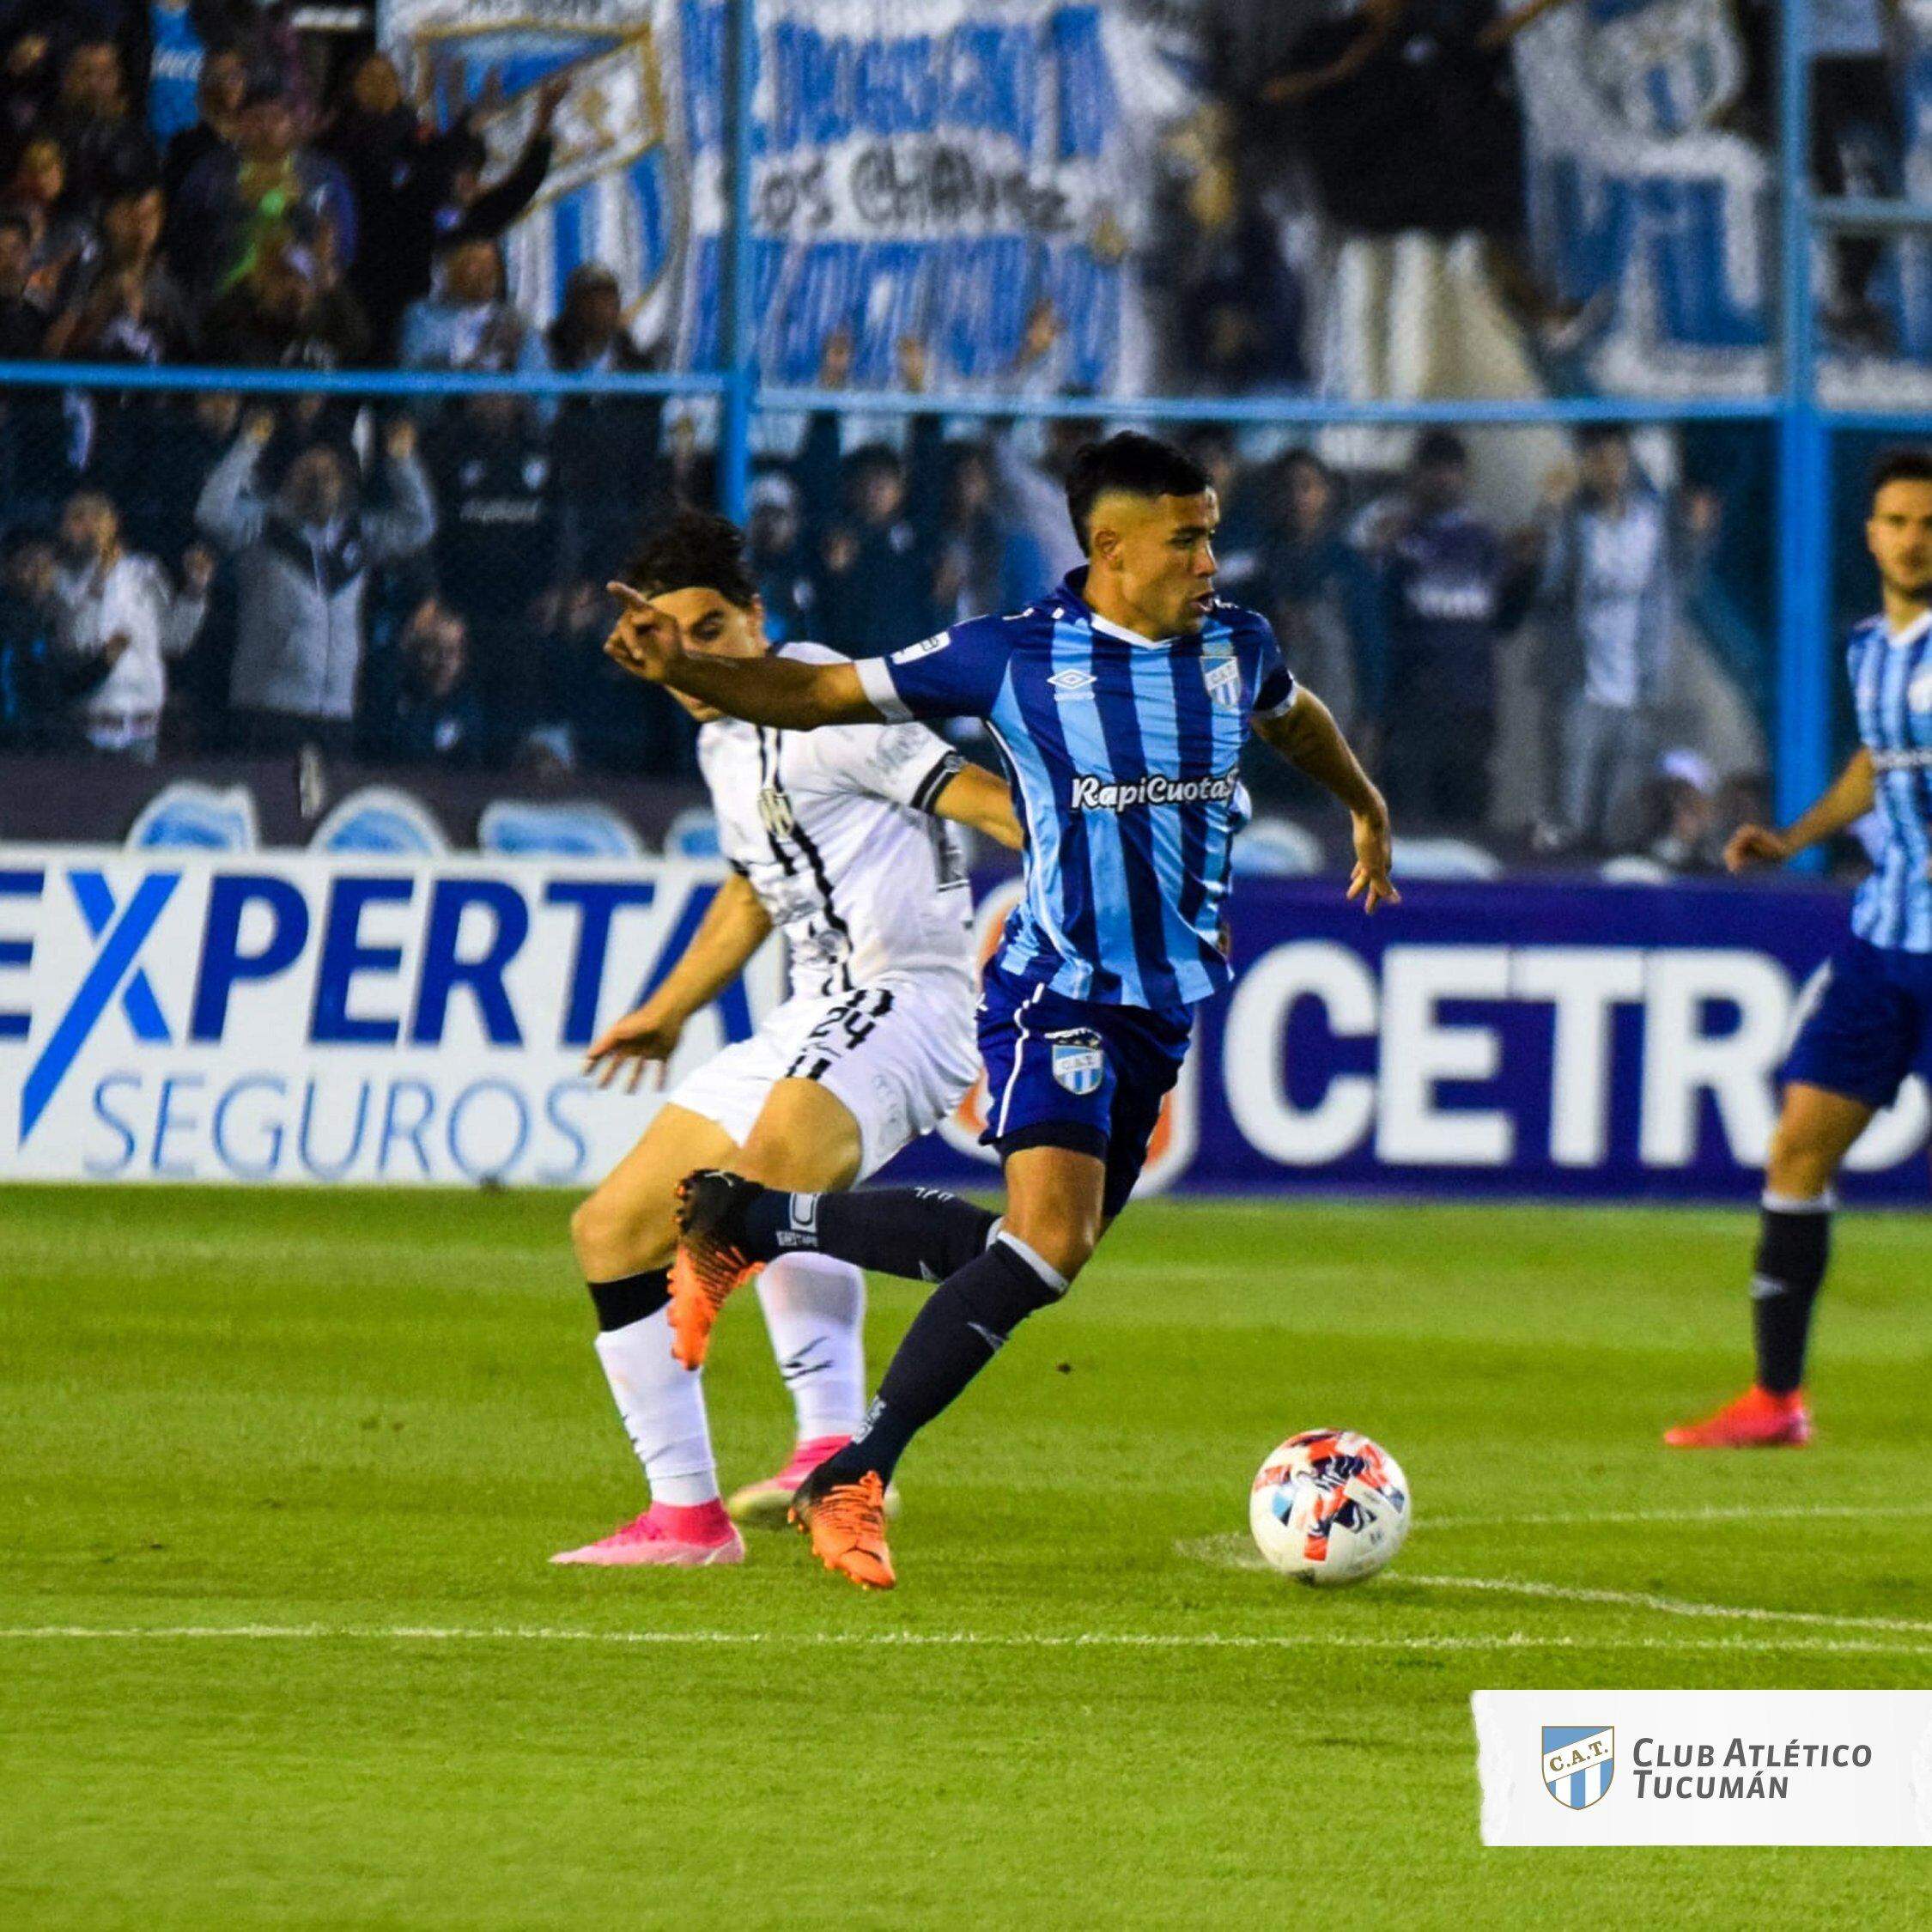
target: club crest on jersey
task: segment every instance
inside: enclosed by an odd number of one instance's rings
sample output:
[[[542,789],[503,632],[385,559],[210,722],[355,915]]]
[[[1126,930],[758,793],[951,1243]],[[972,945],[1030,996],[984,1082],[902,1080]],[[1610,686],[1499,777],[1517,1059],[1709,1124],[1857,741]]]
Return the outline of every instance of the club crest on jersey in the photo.
[[[1212,703],[1219,708],[1236,709],[1240,703],[1241,671],[1238,663],[1231,659],[1206,669],[1205,678],[1206,688]]]
[[[1914,678],[1908,688],[1908,701],[1910,708],[1915,711],[1932,711],[1932,671],[1925,671]]]
[[[1103,1078],[1103,1056],[1099,1036],[1088,1031],[1079,1030],[1050,1036],[1050,1068],[1054,1082],[1075,1097],[1085,1097],[1098,1091]]]
[[[1607,1795],[1614,1771],[1613,1728],[1604,1726],[1542,1726],[1542,1774],[1546,1789],[1558,1801],[1572,1809],[1586,1808]]]
[[[787,794],[775,785],[762,788],[757,796],[757,811],[761,822],[769,834],[775,837],[787,837],[794,832],[796,822],[793,804]]]

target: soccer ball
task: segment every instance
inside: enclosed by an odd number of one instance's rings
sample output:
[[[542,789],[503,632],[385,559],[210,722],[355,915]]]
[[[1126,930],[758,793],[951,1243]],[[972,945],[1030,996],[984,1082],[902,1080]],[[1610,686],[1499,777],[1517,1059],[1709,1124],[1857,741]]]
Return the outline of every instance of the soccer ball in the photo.
[[[1400,1549],[1410,1524],[1410,1497],[1406,1479],[1394,1459],[1367,1437],[1352,1431],[1313,1430],[1293,1436],[1271,1452],[1255,1479],[1250,1496],[1250,1527],[1256,1545],[1270,1567],[1313,1586],[1340,1586],[1363,1581],[1383,1569]]]

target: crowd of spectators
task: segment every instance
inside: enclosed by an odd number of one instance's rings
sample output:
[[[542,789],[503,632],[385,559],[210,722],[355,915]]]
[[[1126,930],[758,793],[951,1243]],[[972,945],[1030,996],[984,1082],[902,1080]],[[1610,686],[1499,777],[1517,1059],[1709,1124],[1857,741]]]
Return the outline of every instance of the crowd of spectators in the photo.
[[[1799,0],[1735,0],[1735,7],[1633,0],[1196,0],[1208,99],[1169,151],[1168,230],[1154,270],[1173,307],[1170,332],[1189,345],[1185,372],[1200,390],[1295,386],[1315,378],[1338,392],[1363,395],[1493,393],[1533,369],[1539,382],[1564,384],[1596,305],[1566,304],[1533,269],[1527,243],[1526,129],[1517,43],[1557,13],[1574,13],[1589,35],[1577,86],[1630,90],[1633,167],[1646,138],[1723,131],[1771,156],[1778,146],[1782,18]],[[1818,195],[1888,197],[1904,191],[1908,72],[1922,62],[1906,0],[1803,0],[1814,37],[1809,164]],[[1820,251],[1818,294],[1826,346],[1845,352],[1897,353],[1880,275],[1889,243],[1877,234],[1844,232]],[[1342,322],[1322,340],[1325,313]]]
[[[485,144],[467,115],[440,126],[409,101],[393,62],[371,50],[320,76],[277,5],[262,9],[234,0],[16,1],[0,9],[0,229],[5,232],[4,345],[8,355],[155,365],[193,361],[252,367],[538,369],[550,364],[544,334],[505,303],[499,240],[531,204],[549,173],[561,82],[535,91],[526,145],[499,179],[488,180]]]
[[[368,762],[689,774],[690,727],[672,705],[617,673],[600,653],[610,616],[602,589],[654,513],[713,495],[708,455],[694,418],[655,399],[472,393],[376,406],[339,394],[261,398],[15,386],[0,397],[0,745],[146,758],[184,750],[279,756],[303,745]],[[592,262],[574,271],[555,322],[541,328],[507,299],[500,240],[545,180],[561,83],[538,91],[522,151],[495,175],[468,119],[437,126],[410,103],[390,60],[365,51],[328,76],[303,57],[282,9],[224,0],[0,0],[0,357],[149,365],[191,361],[327,371],[395,364],[435,372],[648,371],[657,360],[628,330],[616,277]],[[1467,449],[1447,433],[1422,437],[1400,474],[1340,476],[1312,448],[1250,450],[1206,428],[1188,439],[1221,491],[1224,590],[1270,614],[1295,665],[1364,742],[1408,823],[1473,832],[1495,826],[1498,663],[1527,624],[1551,773],[1533,829],[1546,850],[1593,849],[1689,835],[1683,762],[1666,773],[1664,699],[1684,598],[1710,544],[1710,500],[1653,489],[1616,429],[1589,434],[1531,528],[1499,528],[1476,505]],[[758,465],[749,536],[772,630],[870,654],[1040,593],[1075,562],[1060,479],[1091,422],[948,424],[931,414],[878,434],[826,412]],[[1249,63],[1275,99],[1318,119],[1385,73],[1396,27],[1427,26],[1457,83],[1431,110],[1465,113],[1465,136],[1510,147],[1498,32],[1457,53],[1469,35],[1549,9],[1373,0],[1343,26],[1317,8],[1283,9],[1273,52]],[[1230,313],[1199,331],[1206,380],[1265,379],[1266,340]],[[1409,167],[1406,193],[1463,197],[1442,220],[1504,220],[1512,176],[1453,181]],[[1245,245],[1200,266],[1218,302],[1250,300]],[[1059,320],[1042,301],[1029,320],[1022,360],[1048,361]],[[842,330],[826,343],[821,386],[849,387],[854,344]],[[909,339],[898,349],[897,386],[927,386],[927,351]],[[1344,185],[1360,201],[1395,179],[1387,170]]]
[[[543,419],[525,398],[488,392],[447,402],[423,422],[299,404],[278,412],[204,394],[151,467],[122,471],[119,489],[88,479],[11,542],[0,592],[0,738],[138,756],[190,747],[277,756],[307,745],[367,762],[690,775],[690,726],[660,694],[623,677],[601,653],[611,616],[602,586],[648,518],[678,498],[708,501],[711,480],[675,422],[611,428],[607,409]],[[1672,698],[1686,609],[1717,534],[1714,494],[1655,487],[1617,426],[1583,430],[1573,465],[1551,473],[1536,517],[1513,529],[1484,513],[1466,443],[1443,430],[1425,434],[1399,474],[1343,476],[1302,445],[1256,457],[1212,426],[1184,433],[1222,496],[1221,589],[1271,617],[1290,665],[1328,701],[1384,779],[1394,805],[1410,827],[1479,835],[1510,831],[1497,796],[1497,774],[1530,757],[1546,771],[1532,818],[1512,828],[1551,854],[1652,848],[1676,866],[1711,861],[1715,848],[1695,829],[1719,785],[1702,759],[1684,757]],[[751,489],[748,547],[774,636],[818,638],[860,656],[891,650],[968,615],[1030,601],[1077,562],[1060,481],[1091,422],[1062,418],[1040,434],[919,415],[902,440],[868,439],[862,417],[826,411],[804,421],[789,456],[762,458]],[[1537,743],[1498,743],[1501,681],[1527,638]],[[1294,808],[1294,792],[1263,760],[1252,776],[1266,805]]]
[[[606,624],[597,593],[665,491],[708,487],[688,438],[665,449],[660,405],[649,400],[430,399],[398,418],[344,397],[295,396],[256,409],[228,394],[17,385],[0,394],[0,744],[135,755],[206,748],[265,754],[309,743],[340,755],[499,762],[519,756],[677,769],[685,756],[678,720],[649,695],[624,690],[596,653]],[[646,371],[655,360],[627,331],[614,276],[593,263],[575,270],[555,322],[540,328],[507,300],[500,241],[545,181],[562,82],[535,89],[523,149],[496,175],[468,115],[439,125],[408,100],[394,64],[366,46],[329,64],[279,0],[0,0],[0,359],[149,367],[183,363],[329,372],[393,366],[437,372]]]

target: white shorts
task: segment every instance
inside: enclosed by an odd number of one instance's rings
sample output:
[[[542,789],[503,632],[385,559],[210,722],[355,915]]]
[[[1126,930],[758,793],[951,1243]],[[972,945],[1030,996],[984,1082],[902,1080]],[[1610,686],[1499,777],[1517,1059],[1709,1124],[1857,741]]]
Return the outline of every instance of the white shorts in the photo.
[[[878,1170],[908,1143],[930,1132],[957,1106],[978,1075],[974,987],[964,974],[931,972],[890,975],[845,993],[793,997],[775,1009],[751,1038],[726,1048],[698,1068],[667,1095],[667,1102],[715,1122],[739,1147],[744,1144],[774,1084],[786,1078],[817,1080],[849,1110],[860,1130],[862,1179]]]

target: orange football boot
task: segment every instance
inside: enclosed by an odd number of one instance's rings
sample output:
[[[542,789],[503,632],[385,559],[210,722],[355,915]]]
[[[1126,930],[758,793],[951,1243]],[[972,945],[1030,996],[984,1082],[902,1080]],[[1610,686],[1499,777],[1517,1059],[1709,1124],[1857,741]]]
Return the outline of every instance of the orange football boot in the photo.
[[[884,1590],[894,1588],[896,1577],[885,1538],[886,1489],[877,1472],[866,1471],[856,1483],[818,1485],[810,1477],[800,1488],[790,1510],[790,1520],[810,1538],[813,1552],[829,1568],[868,1589]]]
[[[1801,1390],[1779,1394],[1755,1386],[1703,1421],[1680,1425],[1664,1432],[1666,1445],[1679,1449],[1805,1446],[1812,1438],[1811,1419]]]
[[[730,1295],[760,1272],[762,1265],[750,1261],[720,1224],[738,1189],[751,1186],[738,1177],[706,1170],[686,1176],[677,1188],[680,1242],[670,1271],[669,1321],[675,1358],[687,1369],[696,1370],[705,1362],[709,1338],[723,1303]]]

